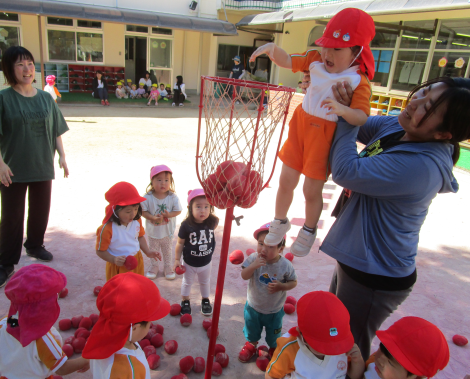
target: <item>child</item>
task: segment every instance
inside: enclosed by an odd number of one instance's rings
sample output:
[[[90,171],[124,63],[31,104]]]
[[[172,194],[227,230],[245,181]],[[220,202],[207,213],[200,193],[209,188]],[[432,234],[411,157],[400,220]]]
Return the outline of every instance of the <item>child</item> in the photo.
[[[171,91],[171,86],[169,85],[167,85],[165,89],[166,90],[168,99],[172,99],[173,98],[172,89]]]
[[[254,61],[257,56],[266,53],[272,61],[282,67],[289,68],[296,72],[310,70],[311,84],[303,100],[302,106],[297,107],[290,123],[288,138],[279,154],[283,164],[276,201],[275,217],[264,243],[276,246],[291,227],[287,214],[301,174],[305,175],[304,191],[306,211],[306,220],[291,248],[291,252],[297,256],[304,256],[308,254],[315,240],[317,231],[316,226],[323,208],[322,193],[323,185],[330,175],[329,158],[329,148],[332,142],[338,117],[342,117],[351,125],[364,125],[370,112],[370,102],[371,88],[368,80],[373,78],[375,69],[373,57],[369,45],[375,34],[374,22],[368,14],[359,9],[348,8],[339,12],[328,22],[322,37],[314,42],[321,47],[321,54],[314,49],[300,55],[296,54],[290,55],[272,43],[267,44],[257,49],[249,60]],[[339,82],[350,82],[354,92],[350,108],[333,100],[332,86]]]
[[[300,86],[302,83],[302,81],[298,81],[298,87],[296,89],[296,93],[304,93],[303,87],[302,89]]]
[[[264,327],[266,331],[266,341],[270,348],[271,355],[277,345],[276,341],[281,335],[283,317],[285,313],[283,307],[287,297],[286,292],[296,287],[297,283],[297,277],[291,262],[281,255],[285,246],[285,238],[276,246],[268,246],[264,244],[264,240],[269,230],[269,224],[265,224],[255,231],[253,235],[257,242],[257,254],[252,254],[243,262],[241,275],[244,280],[248,280],[247,300],[244,311],[245,324],[243,332],[247,341],[239,354],[239,360],[246,363],[252,358]]]
[[[162,165],[152,167],[150,174],[151,181],[143,198],[147,200],[141,203],[143,212],[142,215],[146,220],[146,230],[148,237],[150,249],[161,251],[163,258],[165,278],[169,280],[175,279],[175,275],[172,264],[172,241],[176,225],[176,217],[182,212],[182,206],[175,192],[175,187],[171,169],[168,166]],[[158,260],[150,259],[152,268],[148,270],[145,276],[150,279],[155,279],[158,272]],[[155,267],[156,273],[152,272]]]
[[[181,308],[181,315],[186,314],[191,314],[191,310],[189,297],[191,288],[195,275],[199,276],[198,277],[202,299],[201,304],[201,313],[206,316],[212,315],[212,307],[209,300],[210,284],[211,263],[212,255],[215,249],[215,240],[214,231],[217,227],[218,223],[218,218],[213,214],[214,208],[207,200],[205,195],[203,189],[195,189],[188,192],[188,213],[186,219],[182,222],[179,230],[175,253],[175,269],[182,266],[181,261],[181,257],[183,254],[183,262],[186,269],[183,278],[181,292],[182,297]]]
[[[67,281],[65,275],[47,266],[40,264],[31,264],[20,269],[11,279],[5,288],[5,295],[11,301],[8,316],[0,320],[0,378],[9,378],[42,379],[54,375],[66,375],[76,371],[83,372],[87,371],[89,367],[89,361],[81,357],[70,360],[62,350],[62,338],[53,326],[60,314],[60,308],[58,302],[58,295],[65,288]]]
[[[99,257],[106,261],[106,281],[110,280],[115,275],[126,272],[131,271],[144,276],[144,264],[141,251],[145,253],[149,258],[157,258],[161,260],[160,252],[150,251],[144,236],[145,232],[142,226],[141,217],[142,209],[140,203],[147,200],[138,194],[137,190],[132,184],[125,182],[119,182],[113,186],[106,192],[105,197],[109,204],[106,208],[106,215],[101,226],[97,230],[96,252]],[[128,270],[124,265],[126,258],[131,255],[137,259],[137,267],[132,270]]]
[[[168,93],[165,89],[165,85],[162,83],[160,83],[160,94],[161,98],[167,101],[168,101],[168,97],[167,99]]]
[[[138,95],[136,88],[136,85],[134,84],[133,83],[129,95],[131,99],[139,98]]]
[[[148,95],[145,90],[144,85],[145,87],[145,83],[143,82],[139,82],[139,89],[137,89],[137,98],[147,98],[148,96]]]
[[[124,87],[124,88],[126,92],[126,93],[130,94],[130,93],[132,89],[133,84],[132,83],[132,79],[126,79],[127,84]]]
[[[123,86],[122,82],[117,82],[117,87],[115,91],[116,97],[119,99],[127,99],[128,97],[126,90],[123,87]]]
[[[446,367],[449,361],[449,348],[446,340],[442,332],[433,324],[421,318],[408,316],[410,317],[404,317],[396,322],[388,329],[384,331],[377,331],[376,334],[381,343],[379,348],[369,359],[366,363],[367,368],[363,378],[367,379],[400,379],[404,378],[408,379],[431,378]]]
[[[57,88],[55,86],[55,82],[56,78],[54,75],[50,75],[46,77],[46,81],[47,83],[45,87],[44,86],[44,91],[50,93],[56,103],[57,101],[57,97],[61,97],[61,95]]]
[[[306,294],[300,298],[297,304],[298,327],[291,328],[288,333],[278,339],[276,349],[266,370],[265,379],[290,377],[301,378],[331,379],[342,378],[359,379],[363,377],[365,363],[355,342],[349,326],[349,314],[346,308],[336,296],[328,292],[320,291],[315,291]]]
[[[93,328],[83,351],[82,355],[89,359],[94,379],[102,379],[115,378],[128,379],[141,378],[150,379],[151,373],[145,354],[138,342],[146,336],[151,326],[151,321],[160,319],[166,316],[170,310],[170,305],[168,301],[162,298],[160,292],[155,284],[143,276],[128,272],[114,277],[104,285],[98,296],[96,303],[99,313],[99,319]]]
[[[152,83],[152,88],[150,94],[148,98],[149,100],[147,104],[147,106],[150,106],[153,99],[154,101],[155,99],[155,106],[158,106],[158,99],[160,94],[158,90],[158,86],[155,82],[153,85]]]

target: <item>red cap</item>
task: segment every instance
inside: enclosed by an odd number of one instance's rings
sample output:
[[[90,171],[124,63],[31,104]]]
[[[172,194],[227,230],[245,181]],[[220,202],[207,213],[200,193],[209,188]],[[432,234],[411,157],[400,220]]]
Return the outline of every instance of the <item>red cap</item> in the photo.
[[[159,165],[151,168],[150,179],[152,180],[155,175],[157,175],[162,172],[167,172],[172,173],[171,169],[168,166],[164,165]]]
[[[413,374],[418,376],[433,377],[439,371],[444,369],[449,361],[449,348],[446,340],[442,332],[433,324],[421,318],[409,316],[401,318],[385,331],[377,331],[376,335],[394,358],[407,370]]]
[[[268,223],[263,225],[254,232],[253,235],[256,240],[258,240],[258,236],[260,232],[265,231],[269,231],[270,223]],[[286,240],[286,235],[284,235],[284,240]]]
[[[144,321],[152,321],[160,319],[166,316],[170,310],[170,303],[161,297],[160,292],[154,282],[141,275],[130,272],[115,275],[104,285],[98,296],[96,303],[100,312],[98,321],[94,326],[81,356],[88,359],[104,359],[109,357],[124,346],[129,336],[133,324]]]
[[[355,63],[358,63],[362,72],[368,76],[369,80],[373,79],[375,72],[375,62],[371,51],[369,45],[375,35],[375,27],[374,22],[371,16],[362,10],[355,8],[345,8],[336,14],[328,23],[323,33],[323,36],[315,41],[316,45],[328,48],[344,48],[356,46],[363,47],[362,51],[355,61]]]
[[[205,196],[204,190],[202,189],[196,189],[192,190],[189,190],[188,193],[188,197],[187,202],[188,200],[188,205],[193,198],[201,196]]]
[[[339,355],[348,352],[354,346],[354,339],[350,329],[349,323],[350,319],[349,312],[340,300],[333,294],[329,292],[319,291],[315,291],[306,294],[299,299],[297,303],[298,325],[299,329],[308,345],[319,353],[327,355]]]
[[[13,323],[8,322],[7,328],[7,332],[20,342],[24,348],[33,341],[46,335],[58,318],[60,313],[60,308],[58,304],[58,295],[62,289],[66,287],[67,281],[65,275],[47,266],[40,264],[32,264],[22,268],[11,278],[5,288],[5,295],[11,302],[8,317],[12,317],[12,321],[17,320],[17,325],[13,327]]]
[[[113,213],[115,205],[124,206],[136,204],[146,201],[145,198],[140,196],[136,188],[131,184],[127,182],[119,182],[111,187],[105,194],[105,199],[110,203],[106,208],[106,215],[103,221],[104,225],[111,217]]]

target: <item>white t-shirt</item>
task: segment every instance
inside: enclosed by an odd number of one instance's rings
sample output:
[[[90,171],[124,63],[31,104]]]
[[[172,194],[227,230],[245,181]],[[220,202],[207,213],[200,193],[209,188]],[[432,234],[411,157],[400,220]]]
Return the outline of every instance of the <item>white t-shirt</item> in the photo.
[[[53,85],[46,84],[45,88],[44,86],[44,91],[50,93],[54,100],[57,100],[57,95],[56,93]]]
[[[166,198],[162,199],[158,199],[150,192],[143,196],[148,200],[141,202],[142,210],[148,212],[152,215],[155,216],[162,213],[166,210],[169,212],[178,211],[182,211],[182,206],[176,194],[170,192]],[[150,238],[160,239],[173,236],[176,228],[176,217],[171,217],[168,221],[162,220],[162,223],[158,225],[154,225],[150,220],[145,219],[145,227],[146,233]]]
[[[148,88],[149,91],[152,85],[152,82],[150,78],[149,79],[141,78],[139,81],[139,83],[144,82],[144,83]]]
[[[104,86],[102,81],[98,79],[97,78],[98,83],[98,87],[96,88],[103,88]]]
[[[181,91],[184,95],[186,99],[187,97],[187,96],[185,92],[185,85],[184,83],[180,85]],[[176,83],[173,88],[174,90],[178,90],[178,86]]]
[[[23,348],[20,342],[6,331],[7,325],[7,318],[5,317],[0,322],[0,377],[4,377],[10,379],[44,379],[54,374],[67,361],[67,357],[61,347],[62,343],[62,339],[60,335],[54,327],[45,335]]]
[[[96,249],[102,251],[107,250],[112,256],[128,256],[137,254],[140,250],[139,236],[143,236],[145,233],[141,225],[141,219],[137,220],[134,220],[126,226],[117,224],[117,223],[110,221],[98,228]]]

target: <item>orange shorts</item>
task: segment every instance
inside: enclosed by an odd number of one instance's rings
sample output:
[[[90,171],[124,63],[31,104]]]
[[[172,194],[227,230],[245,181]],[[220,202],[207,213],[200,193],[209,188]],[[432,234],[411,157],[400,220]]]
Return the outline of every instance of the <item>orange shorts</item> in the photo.
[[[294,169],[300,172],[306,176],[313,179],[326,181],[331,173],[329,162],[329,155],[336,128],[336,122],[326,120],[308,114],[302,108],[302,103],[296,109],[290,122],[289,127],[288,137],[279,154],[280,160],[289,167]]]
[[[108,262],[106,264],[106,280],[108,281],[113,277],[121,273],[132,272],[133,272],[137,274],[144,275],[144,264],[143,257],[141,251],[139,251],[135,256],[137,260],[138,264],[136,268],[133,270],[129,270],[124,266],[117,266],[116,264]]]

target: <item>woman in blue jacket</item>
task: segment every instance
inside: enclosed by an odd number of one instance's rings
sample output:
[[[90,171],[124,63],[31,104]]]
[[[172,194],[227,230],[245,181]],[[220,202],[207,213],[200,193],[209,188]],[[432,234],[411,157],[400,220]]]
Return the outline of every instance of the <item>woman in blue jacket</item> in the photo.
[[[338,261],[329,290],[338,296],[350,312],[352,333],[364,357],[369,357],[371,342],[380,326],[410,294],[417,277],[415,259],[418,247],[419,233],[433,199],[439,193],[458,192],[458,184],[453,175],[452,171],[460,152],[459,142],[470,138],[470,80],[461,78],[439,78],[418,86],[409,95],[409,104],[398,117],[370,117],[363,127],[354,127],[341,120],[338,124],[330,155],[333,181],[349,190],[344,191],[337,207],[337,219],[319,249]],[[356,140],[366,145],[361,154],[357,154]]]

